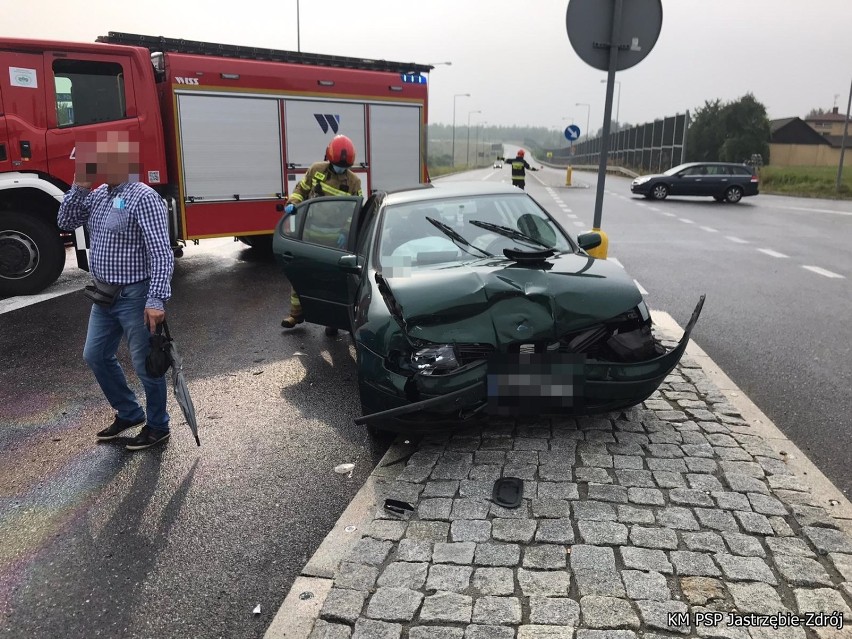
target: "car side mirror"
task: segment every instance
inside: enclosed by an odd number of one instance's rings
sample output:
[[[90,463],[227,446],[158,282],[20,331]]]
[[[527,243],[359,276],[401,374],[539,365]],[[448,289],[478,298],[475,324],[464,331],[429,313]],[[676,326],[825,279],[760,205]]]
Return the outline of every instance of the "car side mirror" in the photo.
[[[577,241],[581,249],[586,250],[600,246],[602,242],[602,238],[600,234],[596,232],[588,232],[578,235]]]
[[[338,268],[343,271],[351,274],[360,275],[362,271],[362,266],[357,255],[351,254],[340,256],[338,263]]]

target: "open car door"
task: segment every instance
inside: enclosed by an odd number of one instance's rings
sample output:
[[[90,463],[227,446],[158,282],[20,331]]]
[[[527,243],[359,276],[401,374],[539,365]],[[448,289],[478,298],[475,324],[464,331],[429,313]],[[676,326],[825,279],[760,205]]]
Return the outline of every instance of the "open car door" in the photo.
[[[283,217],[277,225],[273,240],[273,250],[291,284],[299,296],[306,321],[347,331],[351,329],[353,287],[349,286],[349,279],[356,276],[341,268],[341,258],[352,254],[355,243],[354,231],[357,227],[362,205],[362,197],[347,197],[324,197],[310,199],[297,206],[293,214]]]

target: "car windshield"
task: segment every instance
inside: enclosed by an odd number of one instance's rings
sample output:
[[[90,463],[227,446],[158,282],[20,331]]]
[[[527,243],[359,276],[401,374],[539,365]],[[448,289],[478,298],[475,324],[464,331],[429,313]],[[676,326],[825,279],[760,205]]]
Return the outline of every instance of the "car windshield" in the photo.
[[[503,249],[530,252],[540,250],[542,244],[559,252],[573,252],[574,248],[571,242],[540,207],[526,194],[518,193],[429,200],[387,206],[383,214],[379,255],[382,267],[425,267],[471,261],[487,257],[483,252],[492,254],[495,259],[505,259]],[[481,223],[500,226],[520,234],[516,237],[507,237],[512,234],[482,227]],[[446,233],[440,226],[449,227]],[[523,237],[531,238],[533,243]]]

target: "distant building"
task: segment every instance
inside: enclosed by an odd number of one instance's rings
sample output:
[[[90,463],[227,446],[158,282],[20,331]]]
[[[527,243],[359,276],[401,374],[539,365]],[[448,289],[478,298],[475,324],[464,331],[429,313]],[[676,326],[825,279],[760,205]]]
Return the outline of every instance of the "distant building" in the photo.
[[[805,122],[817,132],[826,136],[843,136],[843,131],[844,123],[846,119],[845,114],[838,113],[838,107],[834,106],[831,112],[811,117],[805,119]],[[850,130],[852,130],[852,119],[850,119]]]
[[[837,114],[835,109],[835,113],[826,114],[805,120],[795,117],[772,120],[770,124],[770,163],[775,166],[837,166],[840,160],[840,151],[844,116]],[[852,153],[847,153],[844,162],[845,167],[852,165]],[[837,124],[840,134],[830,133],[836,129],[828,128],[825,123]],[[823,134],[813,124],[818,122],[829,133]],[[847,138],[847,146],[852,146],[852,122],[850,122],[850,138]],[[835,117],[839,117],[839,125]]]

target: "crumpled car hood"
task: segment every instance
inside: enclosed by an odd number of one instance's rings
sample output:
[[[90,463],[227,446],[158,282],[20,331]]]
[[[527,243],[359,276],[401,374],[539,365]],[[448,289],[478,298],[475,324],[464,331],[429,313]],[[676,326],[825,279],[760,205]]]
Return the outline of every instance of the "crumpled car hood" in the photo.
[[[535,264],[520,264],[504,260],[485,260],[430,269],[414,269],[409,274],[386,278],[387,284],[402,313],[402,318],[409,337],[437,343],[488,343],[496,346],[521,341],[553,340],[566,333],[581,329],[616,316],[637,306],[642,298],[633,280],[617,264],[576,254],[563,254]]]

